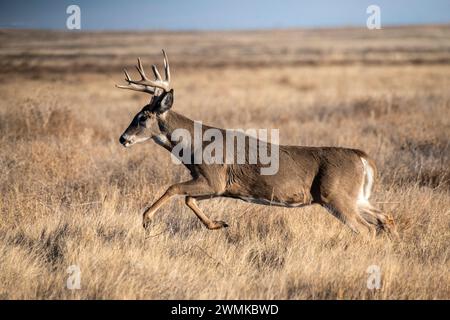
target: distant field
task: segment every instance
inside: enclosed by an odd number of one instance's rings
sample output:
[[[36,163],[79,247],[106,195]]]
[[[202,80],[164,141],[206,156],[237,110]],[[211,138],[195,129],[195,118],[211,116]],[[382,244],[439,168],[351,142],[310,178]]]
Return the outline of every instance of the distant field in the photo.
[[[0,299],[30,298],[35,299],[436,299],[450,299],[450,29],[449,25],[393,28],[373,31],[362,29],[258,31],[250,32],[158,32],[84,33],[0,30],[0,232]],[[279,128],[281,144],[346,146],[365,150],[377,161],[380,175],[373,198],[377,204],[396,218],[401,239],[395,242],[382,236],[372,240],[355,235],[323,209],[315,206],[292,209],[254,205],[235,200],[219,199],[201,202],[200,206],[211,218],[226,221],[231,227],[218,231],[207,231],[179,198],[160,210],[151,238],[145,239],[141,224],[141,209],[157,198],[171,184],[188,178],[187,170],[172,163],[166,151],[151,142],[124,149],[117,140],[134,115],[148,100],[145,94],[116,90],[113,85],[123,81],[122,67],[132,68],[139,55],[148,69],[152,63],[162,64],[160,49],[165,48],[171,61],[176,111],[211,125],[229,128]],[[81,271],[81,290],[66,289],[67,267],[78,264]],[[382,283],[380,290],[367,289],[367,268],[372,265],[380,266]]]
[[[252,67],[322,65],[375,64],[450,64],[450,26],[440,26],[400,27],[373,31],[353,28],[345,29],[328,29],[232,32],[138,32],[54,32],[6,30],[0,30],[1,52],[0,68],[4,71],[16,72],[30,69],[37,70],[67,72],[66,68],[72,68],[71,72],[84,72],[117,71],[122,69],[124,64],[133,64],[137,55],[150,61],[159,61],[161,48],[165,48],[170,54],[171,63],[175,68],[206,67],[222,68],[231,66]]]

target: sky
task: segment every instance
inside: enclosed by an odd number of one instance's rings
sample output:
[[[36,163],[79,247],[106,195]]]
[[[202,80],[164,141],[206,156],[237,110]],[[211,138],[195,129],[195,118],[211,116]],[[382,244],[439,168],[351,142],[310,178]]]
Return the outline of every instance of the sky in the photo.
[[[365,26],[368,15],[365,11],[369,5],[378,5],[381,10],[381,25],[436,24],[450,23],[450,0],[328,0],[298,1],[292,0],[224,0],[220,1],[212,0],[108,0],[74,0],[70,1],[64,0],[0,0],[0,28],[55,29],[65,29],[67,16],[66,10],[68,6],[74,4],[79,6],[81,11],[81,30],[238,30],[251,29],[337,27],[342,26]]]

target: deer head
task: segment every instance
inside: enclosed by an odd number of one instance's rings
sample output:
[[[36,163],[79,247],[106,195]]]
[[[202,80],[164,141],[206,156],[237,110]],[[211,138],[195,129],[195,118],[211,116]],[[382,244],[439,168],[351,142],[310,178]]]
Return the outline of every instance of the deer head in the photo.
[[[140,57],[136,68],[141,78],[140,80],[132,80],[126,69],[124,69],[126,85],[116,85],[117,88],[126,89],[148,93],[152,96],[150,102],[146,105],[136,114],[128,127],[120,137],[119,141],[123,146],[128,147],[136,143],[144,141],[161,136],[160,119],[164,117],[165,113],[172,107],[173,101],[173,90],[170,86],[170,69],[168,59],[164,50],[162,50],[164,57],[164,61],[165,79],[163,80],[156,66],[152,64],[152,68],[155,78],[154,80],[150,80],[146,75],[143,68]]]

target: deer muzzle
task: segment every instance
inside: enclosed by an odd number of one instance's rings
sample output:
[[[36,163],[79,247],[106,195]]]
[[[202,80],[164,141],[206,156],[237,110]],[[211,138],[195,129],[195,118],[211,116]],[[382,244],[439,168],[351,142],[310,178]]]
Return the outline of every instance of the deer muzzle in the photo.
[[[124,134],[120,136],[119,141],[124,147],[128,147],[132,145],[133,144],[132,140],[128,137],[129,136]]]

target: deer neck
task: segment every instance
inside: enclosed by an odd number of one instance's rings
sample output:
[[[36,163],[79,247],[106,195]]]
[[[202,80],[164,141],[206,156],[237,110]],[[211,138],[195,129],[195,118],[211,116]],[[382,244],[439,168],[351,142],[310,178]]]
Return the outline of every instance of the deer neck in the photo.
[[[155,142],[170,151],[172,151],[173,147],[178,143],[176,141],[172,141],[172,133],[177,129],[184,129],[190,132],[193,137],[194,125],[194,121],[172,110],[169,110],[163,114],[158,116],[158,122],[160,133],[153,138]]]

